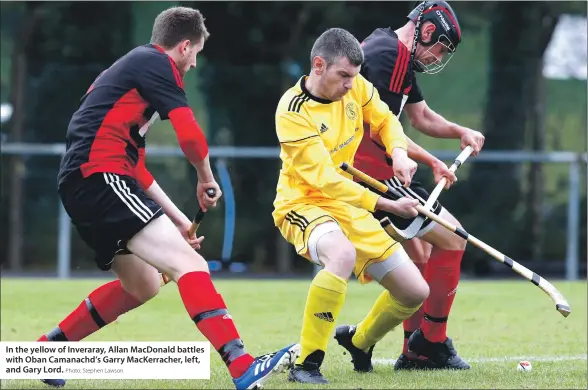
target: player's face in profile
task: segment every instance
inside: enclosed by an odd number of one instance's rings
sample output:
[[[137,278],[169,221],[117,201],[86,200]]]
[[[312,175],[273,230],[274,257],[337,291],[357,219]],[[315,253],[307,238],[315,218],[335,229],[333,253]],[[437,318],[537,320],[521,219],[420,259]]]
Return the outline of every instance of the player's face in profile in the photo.
[[[182,77],[184,77],[191,68],[195,68],[197,63],[196,59],[198,54],[203,48],[204,43],[202,39],[194,44],[190,43],[186,44],[185,48],[182,53],[182,59],[179,68]]]
[[[440,36],[437,41],[432,44],[433,35],[436,29],[435,25],[430,22],[426,22],[423,26],[421,38],[427,45],[418,44],[415,56],[415,59],[423,66],[428,68],[430,72],[439,71],[445,66],[451,56],[446,55],[451,52],[449,45],[451,45],[448,38],[444,35]]]
[[[422,52],[418,59],[425,65],[437,64],[441,65],[444,57],[449,51],[448,47],[441,42],[436,42],[436,43]]]
[[[335,101],[341,100],[352,88],[354,79],[360,71],[361,67],[351,64],[347,58],[338,58],[332,65],[327,68],[321,79],[323,94],[325,96],[330,100]]]

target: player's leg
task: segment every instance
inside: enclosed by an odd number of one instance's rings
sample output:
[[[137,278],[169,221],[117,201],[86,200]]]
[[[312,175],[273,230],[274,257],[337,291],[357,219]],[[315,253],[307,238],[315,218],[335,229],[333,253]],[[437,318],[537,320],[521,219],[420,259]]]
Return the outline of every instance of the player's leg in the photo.
[[[358,258],[369,259],[359,277],[360,282],[365,282],[365,274],[382,285],[386,289],[380,295],[366,317],[356,326],[343,325],[338,327],[335,338],[351,355],[355,370],[361,372],[368,372],[372,371],[371,357],[375,344],[391,331],[417,311],[429,294],[428,286],[416,265],[411,261],[402,247],[391,239],[380,227],[378,222],[374,219],[374,224],[380,230],[365,237],[362,241],[356,245],[358,252]],[[377,248],[382,247],[382,243],[386,243],[392,249],[379,259],[372,253],[371,247]],[[358,266],[362,261],[358,260]],[[379,253],[383,252],[380,248]]]
[[[223,358],[238,388],[246,388],[261,382],[275,370],[291,363],[293,347],[286,348],[273,355],[255,359],[246,352],[221,296],[217,293],[210,279],[207,264],[202,257],[191,248],[168,217],[163,214],[160,207],[146,195],[133,178],[111,174],[96,174],[84,179],[78,178],[59,189],[64,206],[84,239],[98,254],[99,267],[106,258],[112,259],[115,253],[128,249],[152,267],[165,273],[178,283],[179,290],[189,315]]]
[[[301,353],[289,375],[289,381],[314,384],[324,384],[329,383],[320,371],[324,359],[329,337],[332,333],[345,300],[348,279],[353,270],[355,262],[355,249],[335,222],[327,222],[317,226],[310,234],[308,241],[311,261],[324,266],[312,280],[308,293],[304,311],[300,342],[301,346]]]
[[[72,312],[53,329],[40,337],[37,341],[79,341],[114,321],[121,315],[141,305],[157,294],[160,286],[157,271],[134,255],[116,256],[111,268],[119,278],[102,285],[90,293],[73,312]]]
[[[165,274],[177,283],[179,292],[186,310],[192,320],[203,335],[207,338],[226,364],[237,388],[245,389],[263,382],[271,373],[284,370],[292,364],[298,349],[298,345],[291,345],[277,352],[255,358],[247,352],[223,299],[216,289],[211,279],[206,261],[191,248],[168,217],[163,215],[147,225],[128,241],[127,248],[146,262]]]
[[[138,219],[137,225],[143,224],[149,218],[162,212],[153,201],[148,205],[138,203],[131,192],[119,192],[122,187],[121,182],[115,183],[110,175],[96,174],[84,179],[79,174],[72,174],[71,179],[59,188],[59,194],[63,205],[84,242],[95,251],[94,260],[98,268],[104,271],[112,270],[126,278],[124,286],[120,279],[106,283],[94,290],[82,301],[80,305],[52,330],[39,338],[39,341],[79,341],[115,320],[118,316],[135,308],[158,293],[159,281],[153,278],[154,269],[122,248],[117,237],[120,222],[125,225],[125,218]],[[60,387],[66,385],[63,379],[50,379],[42,381],[50,386]],[[136,280],[131,283],[126,276],[128,267],[135,269]],[[118,189],[119,196],[115,193],[114,188]],[[125,262],[118,262],[121,257]]]
[[[83,300],[79,306],[66,317],[53,329],[40,337],[37,341],[80,341],[116,320],[118,317],[148,301],[158,293],[160,285],[158,272],[133,254],[126,255],[116,255],[112,261],[107,260],[98,265],[103,271],[111,268],[118,278],[102,285],[93,291]],[[61,379],[47,379],[42,381],[47,384],[56,387],[65,386],[65,381]],[[100,256],[96,259],[100,263]]]
[[[450,339],[446,334],[447,321],[459,281],[461,261],[465,250],[466,241],[430,220],[425,220],[416,236],[432,245],[431,253],[426,267],[425,278],[430,288],[430,294],[423,306],[423,319],[420,330],[416,330],[411,336],[414,341],[408,348],[416,354],[426,357],[428,361],[416,360],[402,354],[395,365],[395,369],[446,368],[468,369],[469,367],[457,354]],[[428,193],[419,182],[412,182],[408,189],[404,188],[396,178],[392,178],[387,184],[394,187],[406,196],[418,199],[423,205],[429,197]],[[435,202],[431,211],[458,226],[459,222],[441,206],[440,202]],[[415,220],[406,220],[393,215],[388,215],[394,225],[402,229],[413,224]]]
[[[451,309],[459,285],[461,263],[466,245],[466,241],[439,225],[432,223],[433,227],[423,235],[421,239],[433,245],[425,276],[432,292],[424,305],[424,318],[419,329],[410,336],[408,346],[416,354],[427,357],[433,368],[464,369],[470,369],[469,365],[461,359],[454,348],[452,341],[447,335],[447,323]],[[460,226],[459,222],[444,207],[440,212],[440,216],[455,225]]]
[[[403,365],[413,366],[411,361],[417,358],[416,354],[408,351],[408,338],[419,328],[424,317],[424,305],[410,317],[403,322],[404,336],[402,355],[397,359],[396,366]],[[432,247],[429,243],[418,238],[402,242],[402,245],[409,257],[414,263],[420,271],[421,275],[425,276],[427,265],[431,252]]]
[[[324,384],[328,382],[320,372],[328,341],[344,302],[347,288],[347,281],[353,270],[355,262],[355,250],[330,212],[324,207],[318,207],[311,205],[301,205],[283,212],[285,216],[278,225],[280,232],[287,241],[294,246],[298,254],[310,261],[323,266],[322,270],[316,274],[309,287],[303,317],[300,342],[301,353],[289,375],[289,381],[314,384]],[[333,203],[348,209],[335,201]]]

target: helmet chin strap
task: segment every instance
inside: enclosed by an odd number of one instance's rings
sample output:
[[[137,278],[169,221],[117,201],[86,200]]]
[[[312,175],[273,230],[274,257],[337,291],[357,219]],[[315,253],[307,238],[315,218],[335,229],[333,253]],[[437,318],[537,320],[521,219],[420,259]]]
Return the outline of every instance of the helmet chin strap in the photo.
[[[419,14],[416,21],[413,42],[411,53],[410,62],[416,67],[418,71],[422,72],[423,71],[422,67],[414,62],[417,44],[419,40],[420,36],[420,29],[425,7],[425,0],[419,6]]]

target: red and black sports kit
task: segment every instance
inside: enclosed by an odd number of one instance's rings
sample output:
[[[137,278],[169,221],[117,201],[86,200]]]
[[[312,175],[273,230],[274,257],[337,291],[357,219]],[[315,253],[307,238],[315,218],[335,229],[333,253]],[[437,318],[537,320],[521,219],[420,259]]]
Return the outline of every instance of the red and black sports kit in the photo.
[[[207,142],[188,104],[181,75],[175,63],[160,47],[148,44],[132,50],[99,75],[83,97],[68,126],[66,138],[66,152],[61,162],[58,178],[58,190],[64,206],[82,238],[96,253],[96,263],[101,270],[109,270],[115,253],[128,253],[125,243],[151,221],[163,214],[162,208],[145,193],[154,180],[145,165],[145,139],[149,127],[158,117],[162,120],[170,119],[182,149],[191,162],[201,161],[208,153]]]
[[[365,60],[360,73],[375,86],[381,98],[395,115],[399,116],[406,103],[417,103],[424,100],[417,83],[414,69],[410,57],[410,52],[391,28],[378,28],[362,42]],[[356,168],[381,181],[397,189],[405,196],[417,199],[424,205],[430,195],[418,181],[412,181],[409,188],[404,188],[399,180],[393,176],[391,157],[386,154],[385,147],[376,140],[372,140],[370,136],[370,128],[367,123],[364,127],[364,134],[353,163]],[[416,220],[415,218],[407,219],[378,209],[374,214],[378,221],[387,216],[395,226],[403,230]],[[426,231],[432,221],[425,219],[420,232]],[[441,205],[436,201],[432,211],[438,215],[441,210]],[[379,194],[383,196],[390,197],[383,193]]]
[[[447,337],[447,323],[460,279],[460,266],[464,251],[460,249],[445,249],[433,244],[430,254],[425,261],[415,263],[429,285],[430,294],[418,312],[403,322],[404,334],[403,350],[395,365],[395,370],[406,369],[444,368],[467,369],[471,368],[455,351],[451,339]],[[374,31],[362,44],[365,56],[365,61],[362,71],[363,76],[374,84],[380,95],[382,100],[386,102],[393,113],[399,116],[405,104],[417,103],[424,100],[416,80],[415,71],[419,71],[411,60],[411,53],[391,28],[381,28]],[[377,179],[395,188],[405,196],[417,199],[424,205],[429,196],[428,192],[417,181],[412,181],[409,188],[403,188],[400,182],[393,176],[392,161],[385,153],[385,149],[370,137],[369,128],[364,130],[364,135],[355,159],[355,166]],[[424,18],[435,23],[437,30],[447,32],[438,39],[447,39],[446,35],[460,37],[459,27],[445,2],[442,7],[436,3],[425,3]],[[388,216],[397,228],[404,229],[412,223],[420,223],[414,219],[405,219],[390,213],[378,211],[374,216],[379,219]],[[434,225],[426,218],[419,232],[419,237],[432,229]],[[436,201],[432,211],[439,215],[443,207]],[[409,20],[416,20],[419,12],[417,7],[409,16]],[[459,39],[453,39],[453,49]],[[452,27],[456,34],[448,34]],[[446,20],[451,20],[453,24],[449,25]],[[410,357],[409,350],[415,355]]]

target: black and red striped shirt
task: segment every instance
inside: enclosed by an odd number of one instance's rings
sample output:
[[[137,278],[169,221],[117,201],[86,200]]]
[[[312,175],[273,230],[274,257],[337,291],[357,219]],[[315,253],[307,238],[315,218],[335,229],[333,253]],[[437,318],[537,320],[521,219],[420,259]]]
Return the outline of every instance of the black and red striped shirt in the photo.
[[[390,28],[378,28],[361,43],[364,53],[364,63],[361,70],[361,74],[376,87],[381,98],[395,115],[400,116],[405,103],[417,103],[424,100],[416,81],[416,77],[410,59],[410,51],[398,38],[395,32]],[[392,175],[391,167],[392,163],[390,157],[386,155],[384,146],[378,144],[371,139],[369,125],[365,125],[363,138],[355,157],[354,166],[379,180],[389,179]]]
[[[86,178],[95,173],[107,172],[134,177],[143,188],[148,188],[154,179],[145,167],[145,138],[149,127],[158,117],[162,120],[171,119],[173,125],[183,150],[190,160],[199,160],[206,156],[208,149],[205,139],[189,107],[183,86],[182,78],[174,60],[166,54],[164,50],[156,45],[148,44],[136,48],[132,50],[99,75],[82,98],[78,109],[74,114],[68,126],[66,137],[66,152],[62,160],[57,183],[62,184],[75,172]]]

